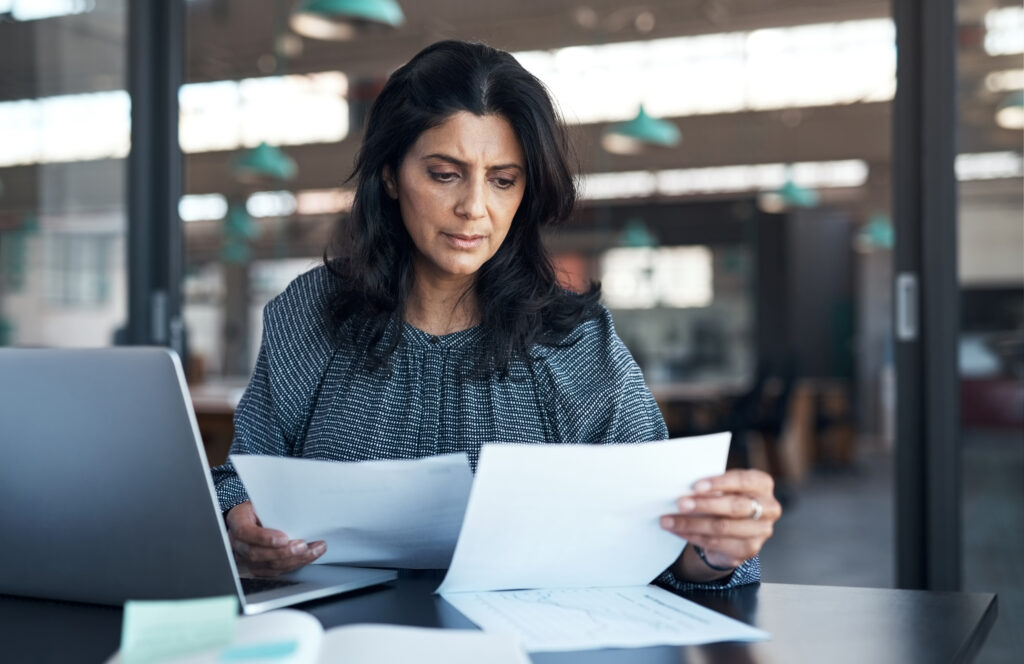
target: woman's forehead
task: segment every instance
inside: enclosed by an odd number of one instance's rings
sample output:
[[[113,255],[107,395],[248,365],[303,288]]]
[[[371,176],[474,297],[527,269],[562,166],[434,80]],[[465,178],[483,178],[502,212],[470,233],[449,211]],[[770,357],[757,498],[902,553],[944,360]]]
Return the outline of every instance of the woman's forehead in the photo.
[[[449,160],[477,167],[488,168],[514,166],[525,167],[521,145],[512,127],[504,117],[492,114],[478,115],[465,111],[458,111],[440,124],[423,132],[410,149],[409,155],[417,159],[422,159],[440,155],[450,158]]]

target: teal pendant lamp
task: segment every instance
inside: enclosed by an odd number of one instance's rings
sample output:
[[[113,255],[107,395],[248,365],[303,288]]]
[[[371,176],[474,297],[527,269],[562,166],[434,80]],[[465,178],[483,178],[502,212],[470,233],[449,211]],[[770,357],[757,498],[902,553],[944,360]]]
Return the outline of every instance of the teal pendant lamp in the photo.
[[[397,28],[404,23],[405,17],[398,3],[394,0],[302,0],[292,13],[289,23],[294,31],[301,35],[316,39],[341,41],[352,39],[362,29],[373,27]]]
[[[881,250],[892,250],[894,246],[895,233],[891,220],[887,214],[883,212],[877,211],[872,214],[867,223],[863,225],[853,239],[853,248],[860,253],[866,254]]]
[[[820,200],[820,196],[818,192],[812,189],[796,184],[793,178],[791,169],[787,169],[790,171],[781,187],[772,191],[766,191],[758,196],[758,206],[764,212],[772,214],[780,214],[789,209],[800,207],[808,208],[816,206]]]
[[[260,228],[250,217],[242,205],[235,204],[230,207],[224,226],[224,244],[221,251],[221,258],[225,263],[243,264],[248,262],[251,258],[250,242],[260,236]]]
[[[673,147],[681,143],[681,133],[675,125],[669,122],[650,116],[641,105],[636,117],[626,122],[614,125],[605,130],[602,140],[602,145],[607,151],[617,154],[638,154],[647,146]]]
[[[652,248],[658,246],[658,240],[648,228],[642,219],[634,217],[628,220],[621,234],[619,239],[622,246],[630,248]]]
[[[784,202],[791,207],[814,207],[820,200],[820,196],[817,191],[796,184],[790,177],[777,192]]]
[[[1011,93],[1004,98],[997,108],[995,119],[998,126],[1004,129],[1024,129],[1024,91],[1019,90]]]
[[[251,184],[261,184],[273,181],[283,181],[293,179],[297,172],[297,167],[294,161],[278,148],[264,142],[246,151],[236,158],[233,164],[233,172],[240,181]]]

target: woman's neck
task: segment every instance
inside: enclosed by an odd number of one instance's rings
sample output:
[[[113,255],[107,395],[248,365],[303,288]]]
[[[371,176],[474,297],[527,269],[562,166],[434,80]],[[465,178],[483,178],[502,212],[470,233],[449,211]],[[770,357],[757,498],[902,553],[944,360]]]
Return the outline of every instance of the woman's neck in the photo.
[[[473,276],[455,278],[431,276],[417,269],[411,293],[405,308],[405,321],[426,333],[440,336],[470,328],[479,323],[479,313],[476,299],[473,292]]]

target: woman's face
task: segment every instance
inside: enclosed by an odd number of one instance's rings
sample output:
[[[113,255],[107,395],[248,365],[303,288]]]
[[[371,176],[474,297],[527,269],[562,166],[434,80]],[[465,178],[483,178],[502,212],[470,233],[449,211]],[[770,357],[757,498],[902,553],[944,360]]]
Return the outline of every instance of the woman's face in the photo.
[[[415,266],[418,276],[443,279],[472,276],[495,254],[505,238],[524,194],[525,182],[525,164],[520,144],[510,125],[504,118],[494,115],[479,116],[460,110],[439,126],[423,132],[409,150],[400,166],[396,177],[385,170],[384,179],[388,194],[398,201],[403,222],[415,246]]]

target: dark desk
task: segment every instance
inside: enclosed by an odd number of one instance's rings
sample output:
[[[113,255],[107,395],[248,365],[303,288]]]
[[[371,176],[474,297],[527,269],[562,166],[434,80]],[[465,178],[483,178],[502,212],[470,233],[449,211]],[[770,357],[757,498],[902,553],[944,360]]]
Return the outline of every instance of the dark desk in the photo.
[[[996,619],[997,607],[995,595],[768,584],[721,593],[692,593],[688,598],[773,633],[773,641],[755,644],[716,644],[698,647],[665,647],[588,651],[573,653],[540,653],[530,656],[535,663],[582,662],[742,664],[853,663],[896,664],[968,662],[976,655]],[[0,636],[6,663],[36,662],[87,663],[104,661],[118,646],[121,617],[120,609],[5,597],[0,597]],[[403,579],[395,583],[332,600],[324,600],[303,606],[327,627],[358,622],[377,622],[420,626],[473,627],[470,622],[433,594],[437,580]]]

